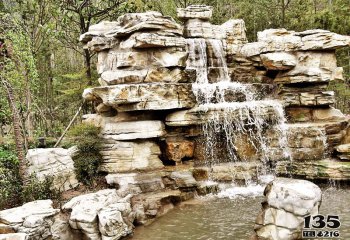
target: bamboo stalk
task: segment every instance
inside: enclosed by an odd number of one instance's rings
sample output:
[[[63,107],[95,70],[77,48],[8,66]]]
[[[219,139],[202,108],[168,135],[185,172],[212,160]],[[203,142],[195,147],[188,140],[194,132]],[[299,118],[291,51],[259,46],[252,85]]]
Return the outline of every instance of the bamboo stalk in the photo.
[[[83,101],[83,102],[74,116],[67,127],[66,128],[62,134],[59,139],[54,146],[55,149],[60,143],[64,137],[67,132],[70,128],[78,116],[82,109],[84,104],[85,104],[85,101]]]

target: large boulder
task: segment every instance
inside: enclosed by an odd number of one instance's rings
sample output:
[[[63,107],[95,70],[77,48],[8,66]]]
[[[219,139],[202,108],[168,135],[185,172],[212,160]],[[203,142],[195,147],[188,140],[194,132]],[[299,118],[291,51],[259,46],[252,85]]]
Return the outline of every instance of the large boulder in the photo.
[[[302,230],[305,217],[309,215],[317,215],[318,213],[322,198],[322,193],[320,188],[316,185],[308,181],[283,178],[278,178],[268,184],[264,191],[265,199],[262,210],[259,214],[256,220],[255,231],[259,238],[270,240],[290,240],[301,239]]]
[[[48,176],[53,178],[53,188],[63,191],[71,189],[77,186],[78,184],[74,170],[74,163],[72,159],[72,155],[76,152],[74,147],[70,149],[56,148],[51,148],[43,149],[39,148],[35,149],[29,149],[26,158],[28,165],[26,171],[27,175],[33,174],[41,181],[45,180]]]
[[[81,231],[88,239],[94,239],[98,240],[103,239],[119,239],[132,233],[134,217],[131,211],[130,199],[131,195],[124,198],[119,197],[115,189],[104,189],[106,190],[101,190],[95,193],[91,193],[79,196],[72,199],[63,206],[63,209],[71,211],[69,221],[71,228]]]
[[[27,203],[19,207],[9,209],[0,211],[0,222],[5,224],[15,230],[18,234],[4,234],[4,238],[0,239],[12,240],[28,239],[24,237],[27,236],[31,240],[35,240],[50,239],[51,235],[51,226],[53,223],[55,215],[59,214],[59,209],[54,209],[52,200],[38,200],[36,201]]]
[[[284,53],[294,57],[294,67],[287,71],[279,72],[274,80],[275,83],[289,84],[290,83],[300,83],[304,82],[319,83],[328,82],[335,79],[342,80],[343,78],[342,73],[343,69],[338,67],[336,63],[336,56],[334,52],[327,52],[313,51],[311,52],[297,52],[293,54],[289,53]],[[271,54],[278,54],[276,53],[268,53],[260,56],[265,56]],[[286,57],[283,61],[287,61]],[[264,57],[262,57],[263,61],[264,64]],[[279,69],[282,70],[287,70],[285,69]]]

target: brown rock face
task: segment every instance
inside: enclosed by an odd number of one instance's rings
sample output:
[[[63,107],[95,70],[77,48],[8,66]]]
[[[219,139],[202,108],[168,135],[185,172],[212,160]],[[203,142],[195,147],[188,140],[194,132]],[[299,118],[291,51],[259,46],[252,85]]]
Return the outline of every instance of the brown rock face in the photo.
[[[174,162],[179,163],[185,158],[192,158],[194,155],[194,143],[193,141],[185,140],[181,140],[177,139],[179,140],[166,140],[165,147],[165,154],[167,159]]]

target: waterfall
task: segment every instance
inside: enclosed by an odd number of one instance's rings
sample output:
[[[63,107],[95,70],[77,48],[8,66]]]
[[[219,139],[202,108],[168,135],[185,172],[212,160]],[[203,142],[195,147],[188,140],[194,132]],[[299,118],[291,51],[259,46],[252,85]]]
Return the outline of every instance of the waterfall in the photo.
[[[192,87],[198,103],[197,111],[206,116],[206,121],[203,125],[205,156],[206,165],[209,166],[222,162],[227,158],[226,162],[246,162],[251,161],[250,157],[255,154],[259,156],[259,160],[263,162],[267,162],[269,153],[268,140],[266,136],[266,130],[272,126],[279,137],[278,143],[282,149],[287,146],[286,127],[283,107],[277,100],[256,100],[257,95],[251,84],[244,84],[237,82],[232,82],[230,78],[223,47],[222,40],[197,38],[199,39],[187,39],[187,47],[189,54],[187,62],[187,68],[196,70],[196,81]],[[210,70],[215,70],[218,74],[218,82],[211,82],[208,76]],[[250,153],[240,153],[240,145],[244,144]],[[284,151],[285,155],[288,156],[288,151]],[[225,157],[219,155],[225,153]]]
[[[206,44],[205,39],[200,38],[198,39],[186,39],[187,45],[187,50],[189,54],[186,64],[188,69],[195,69],[196,71],[196,84],[204,84],[208,83],[207,61]]]

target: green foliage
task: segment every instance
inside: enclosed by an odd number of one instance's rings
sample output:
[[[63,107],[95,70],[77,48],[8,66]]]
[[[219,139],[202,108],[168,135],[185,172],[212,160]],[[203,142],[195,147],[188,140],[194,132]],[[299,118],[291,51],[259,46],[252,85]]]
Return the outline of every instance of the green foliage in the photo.
[[[57,199],[59,194],[57,191],[52,189],[53,181],[53,177],[48,177],[48,176],[43,180],[39,180],[34,174],[30,176],[28,181],[23,188],[21,193],[21,197],[23,202],[27,202],[44,199]]]
[[[79,181],[89,185],[91,185],[98,175],[98,168],[102,158],[99,152],[98,146],[100,141],[98,135],[101,129],[90,124],[83,123],[73,127],[68,133],[67,136],[71,145],[77,145],[79,152],[76,156],[73,157],[76,174]]]
[[[343,112],[345,113],[349,113],[350,111],[350,106],[349,102],[350,96],[350,83],[345,81],[332,81],[329,85],[328,89],[334,91],[335,93],[336,100],[335,105],[335,107],[339,109]]]
[[[26,202],[42,199],[56,199],[59,197],[59,193],[52,189],[53,177],[46,177],[42,182],[34,175],[29,176],[28,182],[23,187],[19,174],[19,162],[15,152],[12,145],[1,145],[0,150],[0,209],[11,208],[22,204]]]
[[[21,182],[18,173],[18,160],[14,151],[9,148],[9,146],[0,146],[0,204],[0,209],[3,209],[9,207],[15,206],[20,203],[20,198],[17,197],[20,195],[21,189]]]

